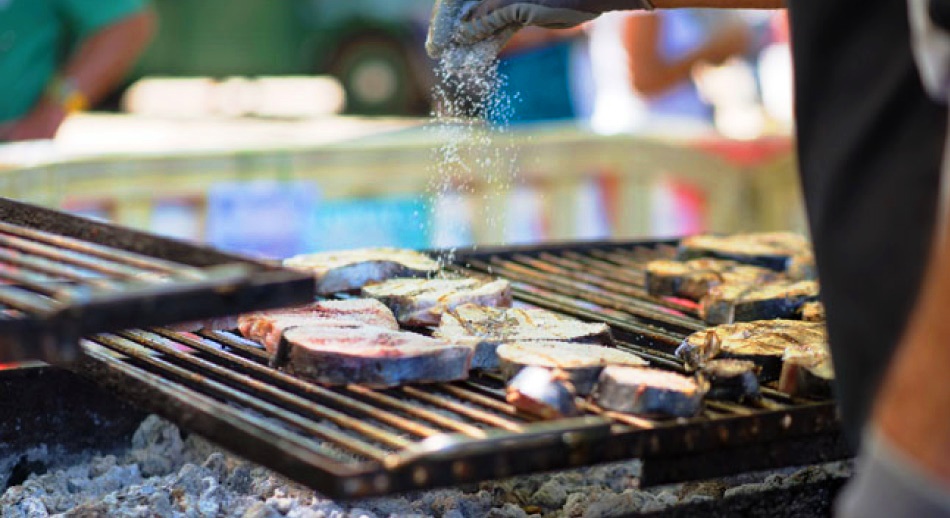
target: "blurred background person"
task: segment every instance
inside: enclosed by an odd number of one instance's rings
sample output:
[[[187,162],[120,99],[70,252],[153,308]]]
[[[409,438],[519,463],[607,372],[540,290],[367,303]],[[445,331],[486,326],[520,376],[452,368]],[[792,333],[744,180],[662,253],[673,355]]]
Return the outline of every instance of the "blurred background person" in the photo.
[[[0,140],[24,140],[52,138],[67,115],[93,106],[117,87],[150,40],[155,28],[154,16],[144,0],[0,0],[0,79]]]
[[[592,22],[591,55],[596,95],[591,123],[595,131],[606,133],[633,131],[649,126],[674,123],[679,129],[691,127],[710,128],[713,120],[713,106],[702,96],[694,78],[699,67],[706,65],[721,65],[731,58],[743,56],[753,48],[752,32],[742,19],[731,13],[689,9],[678,9],[646,14],[610,14]]]

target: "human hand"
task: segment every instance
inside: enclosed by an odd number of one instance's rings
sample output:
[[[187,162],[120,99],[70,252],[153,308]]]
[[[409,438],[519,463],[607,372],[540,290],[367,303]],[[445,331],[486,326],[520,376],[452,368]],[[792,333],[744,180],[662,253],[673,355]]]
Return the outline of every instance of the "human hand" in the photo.
[[[536,26],[555,29],[574,27],[591,20],[607,11],[620,10],[651,9],[652,5],[649,0],[484,0],[478,1],[440,0],[434,9],[427,47],[430,56],[437,58],[450,43],[471,45],[490,38],[507,30],[516,30],[525,26]]]
[[[13,141],[47,139],[53,138],[66,116],[66,110],[57,104],[44,99],[39,102],[28,114],[11,124],[8,130],[0,136],[4,140]]]

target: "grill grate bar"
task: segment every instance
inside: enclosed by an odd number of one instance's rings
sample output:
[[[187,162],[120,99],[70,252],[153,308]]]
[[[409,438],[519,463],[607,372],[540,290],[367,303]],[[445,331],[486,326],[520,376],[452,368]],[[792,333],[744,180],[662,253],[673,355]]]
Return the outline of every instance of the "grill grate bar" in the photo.
[[[405,386],[400,388],[403,393],[432,405],[440,407],[454,413],[465,416],[479,422],[502,429],[514,432],[520,432],[524,431],[523,425],[521,424],[485,411],[447,399],[445,397],[427,392],[417,387],[409,386]]]
[[[428,437],[441,433],[439,430],[414,422],[342,394],[337,393],[315,384],[307,383],[299,379],[251,360],[221,350],[204,342],[165,329],[155,328],[152,332],[196,350],[232,367],[254,376],[264,378],[264,382],[271,382],[286,389],[298,391],[308,397],[318,398],[339,409],[356,412],[412,434],[422,437]]]
[[[174,346],[178,344],[188,345],[185,340],[170,340],[160,335],[139,331],[127,331],[119,333],[123,337],[172,357],[195,371],[215,375],[220,379],[234,384],[239,388],[257,397],[266,396],[267,400],[281,405],[286,408],[293,408],[295,412],[307,414],[312,418],[327,420],[336,424],[356,431],[376,441],[395,448],[405,448],[410,442],[406,439],[332,409],[314,403],[297,395],[280,390],[269,384],[230,369],[223,367],[204,359],[176,350]]]
[[[675,300],[650,295],[644,288],[635,284],[616,275],[617,269],[613,270],[614,275],[594,267],[549,254],[541,254],[537,260],[530,260],[539,269],[549,268],[554,273],[585,281],[627,296],[636,297],[648,302],[660,308],[674,309],[694,318],[697,313],[697,306],[682,303]]]
[[[524,413],[518,411],[514,406],[486,396],[459,386],[445,384],[440,386],[440,389],[447,392],[453,396],[512,416],[527,417]],[[504,400],[504,394],[500,394],[500,399]]]
[[[112,350],[166,374],[175,376],[185,384],[193,387],[201,393],[222,400],[236,403],[241,406],[282,422],[293,428],[320,438],[361,456],[380,461],[390,453],[370,443],[352,437],[327,426],[313,421],[222,383],[205,377],[202,373],[191,371],[151,353],[140,344],[127,338],[108,334],[93,335],[89,340],[107,347]],[[279,436],[286,437],[287,433],[283,432]]]
[[[140,269],[175,275],[181,277],[193,279],[203,279],[204,275],[199,269],[180,264],[109,247],[69,237],[20,226],[0,221],[0,232],[10,234],[57,247],[71,250],[102,259]]]
[[[527,280],[533,284],[540,284],[549,290],[571,298],[583,300],[605,307],[625,312],[637,318],[691,331],[697,331],[706,327],[697,320],[659,311],[640,300],[608,292],[593,285],[571,281],[560,276],[553,276],[511,261],[492,258],[492,270],[510,279]],[[484,266],[477,261],[472,261],[473,266]]]
[[[0,247],[0,262],[16,267],[65,280],[93,286],[109,287],[117,284],[112,281],[104,278],[98,273],[58,263],[42,257],[27,255],[15,250]]]
[[[0,233],[0,245],[19,251],[61,263],[78,267],[125,280],[141,280],[143,275],[154,272],[91,256],[70,250],[58,248],[44,243],[32,241],[13,235]]]
[[[0,303],[11,308],[30,313],[45,315],[51,315],[56,311],[57,305],[55,301],[47,297],[40,295],[12,286],[0,286]]]
[[[362,396],[376,403],[394,408],[407,414],[423,419],[450,430],[461,433],[474,438],[482,438],[487,437],[483,429],[468,424],[425,409],[398,399],[381,392],[357,385],[350,385],[345,388],[349,391]]]
[[[225,331],[216,331],[200,330],[197,334],[208,339],[218,342],[247,356],[249,356],[266,363],[271,359],[271,355],[262,349],[255,343],[242,337],[237,336],[232,333]]]

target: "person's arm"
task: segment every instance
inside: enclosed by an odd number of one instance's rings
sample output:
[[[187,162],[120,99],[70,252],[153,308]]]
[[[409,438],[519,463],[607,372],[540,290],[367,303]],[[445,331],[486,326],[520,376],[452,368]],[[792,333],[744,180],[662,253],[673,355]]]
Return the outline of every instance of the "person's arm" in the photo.
[[[10,127],[6,135],[0,136],[9,140],[22,140],[52,138],[70,109],[80,107],[84,104],[93,105],[109,94],[121,81],[143,51],[150,40],[156,25],[155,16],[149,9],[132,15],[104,27],[85,39],[58,73],[60,86],[53,89],[61,91],[63,95],[57,95],[52,92],[45,93],[34,108]],[[70,97],[81,106],[69,106],[70,100],[54,97]]]
[[[663,58],[660,48],[662,21],[657,15],[628,16],[623,26],[622,39],[628,54],[633,88],[642,95],[648,97],[661,95],[675,86],[690,79],[692,71],[698,63],[720,64],[730,57],[744,52],[749,44],[749,34],[742,25],[726,28],[712,35],[707,42],[692,52],[676,60],[667,60]]]

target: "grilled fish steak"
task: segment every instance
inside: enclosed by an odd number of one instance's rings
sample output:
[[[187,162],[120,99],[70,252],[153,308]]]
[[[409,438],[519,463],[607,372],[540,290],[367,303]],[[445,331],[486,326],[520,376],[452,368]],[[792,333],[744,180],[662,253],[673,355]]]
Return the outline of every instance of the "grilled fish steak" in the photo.
[[[723,284],[759,284],[779,279],[781,275],[774,271],[766,268],[741,264],[734,261],[708,258],[701,258],[686,261],[660,260],[648,262],[646,269],[646,282],[648,293],[658,296],[673,296],[698,301],[714,287]]]
[[[708,324],[726,324],[734,322],[762,320],[776,318],[791,318],[799,316],[802,304],[818,299],[819,287],[817,281],[777,281],[761,285],[725,284],[711,288],[708,293],[700,302],[699,314]]]
[[[289,268],[312,273],[316,280],[317,292],[323,295],[359,289],[368,284],[399,277],[424,277],[438,272],[440,268],[437,262],[425,254],[412,250],[389,248],[368,248],[352,250],[299,255],[285,260],[284,265]]]
[[[352,299],[346,300],[321,301],[301,306],[242,315],[238,320],[238,329],[243,336],[262,344],[272,353],[276,348],[284,331],[289,328],[303,326],[350,327],[373,326],[398,331],[399,326],[391,311],[385,305],[374,299]]]
[[[824,306],[821,302],[816,301],[803,304],[800,311],[802,320],[813,322],[824,322],[826,319]]]
[[[609,366],[602,371],[593,399],[603,408],[620,412],[649,416],[691,417],[697,414],[702,406],[704,388],[695,379],[671,372],[657,369],[639,367]]]
[[[412,383],[430,383],[467,379],[472,351],[470,347],[450,344],[443,341],[414,333],[367,326],[352,328],[337,328],[318,326],[288,328],[274,356],[274,364],[296,376],[326,385],[359,384],[376,388],[390,387]]]
[[[760,396],[760,386],[758,380],[759,367],[753,361],[730,359],[719,359],[709,361],[701,368],[700,373],[709,383],[709,389],[706,398],[734,401],[757,400]]]
[[[816,265],[814,256],[812,252],[808,251],[791,256],[788,261],[786,273],[789,278],[793,280],[814,280],[818,278]]]
[[[541,341],[534,342],[527,341],[501,344],[496,350],[502,374],[507,378],[513,378],[521,371],[530,367],[539,367],[558,370],[564,374],[574,387],[577,394],[586,396],[592,391],[603,368],[608,365],[644,366],[648,363],[638,356],[613,348],[590,344],[567,342]]]
[[[473,361],[473,368],[482,369],[497,369],[499,365],[496,349],[501,343],[523,341],[565,341],[609,345],[613,342],[609,327],[601,323],[588,323],[541,309],[495,308],[466,304],[444,313],[439,326],[433,335],[458,343],[467,343],[475,347],[475,357]]]
[[[722,325],[690,334],[676,350],[676,355],[684,361],[688,367],[695,369],[701,367],[713,358],[731,358],[749,360],[757,364],[761,369],[759,376],[761,382],[773,381],[779,378],[784,357],[788,349],[800,350],[803,354],[809,351],[816,351],[828,348],[824,324],[791,320],[769,320]]]
[[[702,235],[691,236],[681,240],[678,252],[678,259],[691,259],[703,257],[709,257],[735,260],[743,263],[761,266],[778,271],[787,271],[791,257],[812,253],[808,239],[799,234],[783,232],[737,234],[728,236]]]
[[[506,388],[506,400],[512,405],[521,410],[545,419],[576,416],[580,414],[576,406],[575,395],[569,381],[564,380],[561,373],[540,367],[526,367],[509,382]]]
[[[832,395],[832,386],[834,375],[830,352],[826,347],[816,348],[794,348],[787,350],[783,358],[783,364],[779,382],[779,390],[793,396],[806,397],[827,398]]]
[[[510,307],[512,303],[511,285],[505,280],[497,280],[488,282],[476,279],[408,279],[398,278],[363,287],[362,294],[379,300],[391,309],[401,324],[412,327],[438,325],[445,311],[468,303],[492,307]]]

